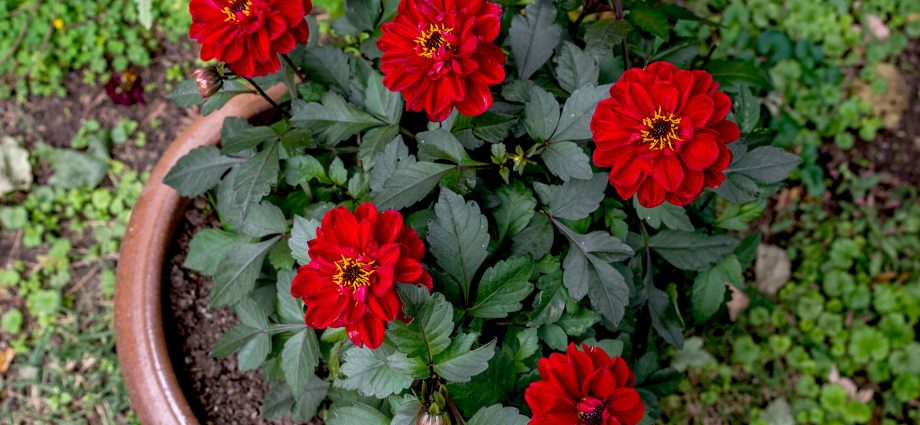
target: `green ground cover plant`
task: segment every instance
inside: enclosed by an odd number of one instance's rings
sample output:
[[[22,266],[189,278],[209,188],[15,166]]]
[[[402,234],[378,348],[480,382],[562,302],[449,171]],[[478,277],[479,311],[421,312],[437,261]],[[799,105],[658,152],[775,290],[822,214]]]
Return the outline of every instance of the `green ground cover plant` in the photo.
[[[914,188],[895,189],[879,202],[892,202],[896,209],[883,209],[847,200],[832,208],[809,199],[793,204],[786,211],[795,212],[798,220],[777,222],[773,228],[789,238],[784,248],[792,262],[793,277],[774,296],[764,295],[751,285],[746,289],[752,304],[732,326],[702,327],[695,330],[698,336],[715,334],[719,336],[698,338],[674,355],[672,367],[688,371],[688,378],[680,386],[681,394],[665,401],[670,422],[703,421],[720,422],[840,424],[869,423],[897,424],[918,422],[920,414],[916,401],[920,395],[920,348],[916,333],[920,312],[920,208]],[[841,185],[842,196],[858,201],[875,191],[877,183],[865,184],[852,175]]]
[[[131,208],[138,198],[145,177],[110,158],[112,143],[136,143],[144,137],[133,130],[138,124],[125,121],[115,129],[107,129],[90,120],[72,140],[70,149],[39,145],[29,154],[34,170],[50,170],[49,185],[34,185],[23,199],[11,194],[6,195],[0,208],[0,232],[17,235],[10,250],[0,260],[5,262],[0,270],[0,289],[3,311],[0,321],[4,341],[15,353],[14,368],[0,378],[4,393],[0,404],[3,420],[12,423],[121,423],[133,421],[115,354],[111,304],[115,283],[114,264]],[[25,258],[10,261],[9,257],[23,252]]]
[[[710,26],[682,21],[676,30],[679,34],[696,37],[713,48],[710,57],[716,61],[724,57],[740,57],[756,62],[769,78],[773,87],[762,87],[768,92],[766,106],[770,112],[766,125],[777,133],[774,144],[800,152],[804,163],[793,177],[802,181],[811,195],[819,195],[826,189],[825,174],[819,161],[821,146],[828,142],[845,151],[852,149],[858,139],[872,141],[883,126],[883,119],[866,97],[856,96],[859,86],[869,87],[868,92],[883,95],[887,93],[890,80],[878,72],[877,65],[896,57],[906,46],[909,39],[920,36],[920,2],[875,0],[857,2],[796,0],[780,2],[768,0],[712,0],[693,2],[692,9],[698,12],[717,10],[721,16]]]
[[[152,53],[161,49],[164,42],[173,42],[184,39],[189,20],[186,12],[188,3],[180,0],[158,1],[111,0],[70,1],[22,0],[2,0],[0,6],[0,99],[16,98],[24,101],[29,95],[48,96],[66,96],[65,79],[71,71],[77,72],[88,85],[106,81],[110,72],[122,72],[131,67],[144,68],[150,63]],[[146,3],[149,8],[139,10],[136,3]]]

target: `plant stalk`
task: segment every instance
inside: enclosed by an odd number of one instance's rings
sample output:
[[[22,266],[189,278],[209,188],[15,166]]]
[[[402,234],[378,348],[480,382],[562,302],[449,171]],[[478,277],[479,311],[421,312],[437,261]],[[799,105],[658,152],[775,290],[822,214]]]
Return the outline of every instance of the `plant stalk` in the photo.
[[[262,97],[271,105],[280,112],[286,118],[291,118],[291,114],[285,110],[272,99],[255,81],[248,77],[242,76],[242,78],[249,82]]]

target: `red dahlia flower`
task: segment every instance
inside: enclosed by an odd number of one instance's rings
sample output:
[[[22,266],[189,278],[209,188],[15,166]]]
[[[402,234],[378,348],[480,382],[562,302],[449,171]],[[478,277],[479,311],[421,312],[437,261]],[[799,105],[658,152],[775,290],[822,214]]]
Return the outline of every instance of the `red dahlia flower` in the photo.
[[[305,318],[307,325],[314,328],[344,327],[354,345],[378,348],[384,339],[384,324],[402,316],[402,303],[395,290],[395,283],[424,285],[431,291],[432,280],[419,261],[426,255],[424,246],[415,230],[404,224],[401,214],[392,210],[379,213],[373,204],[366,203],[357,208],[354,214],[341,206],[328,212],[316,232],[316,238],[308,242],[310,263],[300,268],[292,284],[292,295],[303,300],[307,307]]]
[[[723,172],[731,162],[731,154],[726,145],[738,139],[740,132],[736,124],[725,119],[732,106],[730,98],[719,90],[719,85],[708,72],[678,70],[673,64],[658,61],[643,69],[634,68],[625,72],[622,77],[610,90],[611,98],[600,102],[592,119],[591,126],[596,147],[593,156],[594,163],[600,167],[612,167],[609,177],[610,183],[625,200],[637,193],[640,204],[648,208],[654,207],[667,200],[675,205],[682,206],[691,203],[702,191],[704,187],[718,187],[725,178]]]
[[[297,43],[305,43],[309,37],[309,28],[304,18],[312,9],[312,0],[191,0],[189,7],[193,21],[188,35],[202,45],[200,56],[202,60],[216,59],[227,64],[234,73],[246,77],[264,76],[276,72],[280,67],[279,54],[284,54],[293,50]]]
[[[556,353],[540,360],[538,366],[541,380],[530,384],[525,393],[525,400],[534,413],[529,425],[635,425],[644,417],[644,404],[634,386],[635,378],[625,361],[619,357],[609,357],[601,348],[584,346],[581,352],[571,343],[566,354]]]
[[[455,107],[464,115],[477,116],[488,110],[494,102],[489,87],[500,83],[505,79],[504,65],[506,61],[504,53],[493,42],[499,34],[501,9],[497,4],[481,0],[401,0],[394,21],[383,25],[381,37],[377,45],[383,53],[381,69],[385,76],[383,83],[389,90],[402,92],[409,110],[426,111],[429,119],[438,122],[445,120]]]

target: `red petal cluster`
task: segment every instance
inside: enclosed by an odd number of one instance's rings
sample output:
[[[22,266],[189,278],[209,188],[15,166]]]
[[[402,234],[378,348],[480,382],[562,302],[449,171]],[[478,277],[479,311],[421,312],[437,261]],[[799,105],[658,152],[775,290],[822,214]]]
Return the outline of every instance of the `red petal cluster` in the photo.
[[[488,110],[494,102],[489,87],[500,83],[505,79],[504,65],[507,57],[494,42],[501,29],[500,17],[502,10],[497,4],[481,0],[401,0],[395,20],[382,26],[382,36],[376,45],[383,53],[381,69],[385,76],[383,84],[393,92],[402,92],[409,110],[426,111],[429,119],[437,122],[445,120],[455,107],[464,115],[477,116]]]
[[[309,29],[304,17],[312,11],[312,0],[190,0],[190,10],[193,21],[188,35],[202,45],[201,60],[216,59],[227,64],[234,73],[246,77],[264,76],[275,72],[281,67],[278,55],[292,51],[297,43],[305,43],[309,37]]]
[[[655,207],[666,200],[675,205],[682,206],[691,203],[702,191],[704,187],[718,187],[725,178],[723,172],[731,162],[731,153],[725,145],[740,138],[738,125],[725,119],[732,106],[731,98],[719,91],[719,85],[708,72],[678,70],[673,64],[657,61],[644,69],[629,69],[610,90],[611,98],[600,102],[592,119],[591,126],[596,147],[593,156],[594,163],[599,167],[612,168],[608,179],[623,199],[627,199],[638,193],[639,203],[648,208]]]
[[[566,354],[555,353],[539,361],[538,368],[542,380],[530,384],[525,393],[525,400],[534,413],[529,425],[636,425],[644,416],[644,404],[634,387],[635,383],[634,375],[624,360],[619,357],[611,357],[599,348],[582,345],[583,351],[579,351],[574,344],[569,344]]]
[[[402,303],[395,290],[395,283],[417,284],[432,289],[432,279],[419,262],[425,256],[425,248],[417,233],[403,222],[402,216],[393,209],[380,213],[372,203],[364,203],[353,213],[341,206],[328,212],[316,232],[316,238],[308,242],[311,262],[299,269],[291,288],[292,295],[303,300],[307,307],[305,323],[312,328],[344,327],[354,345],[378,348],[384,339],[384,322],[391,322],[402,315]]]

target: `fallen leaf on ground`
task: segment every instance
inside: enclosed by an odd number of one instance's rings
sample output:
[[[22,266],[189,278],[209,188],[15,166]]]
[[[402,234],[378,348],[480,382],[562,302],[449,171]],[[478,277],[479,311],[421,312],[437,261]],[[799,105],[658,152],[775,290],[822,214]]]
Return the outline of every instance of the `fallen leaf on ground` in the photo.
[[[0,352],[0,374],[5,374],[9,368],[15,356],[15,352],[12,348],[8,347],[6,349]]]
[[[756,284],[758,289],[762,292],[768,295],[775,295],[779,290],[791,277],[791,263],[786,252],[782,249],[773,245],[761,244],[758,248],[755,269]]]
[[[731,292],[731,299],[726,304],[730,314],[730,318],[733,322],[737,320],[741,312],[742,312],[748,308],[750,304],[750,299],[744,292],[732,285],[728,285]]]

